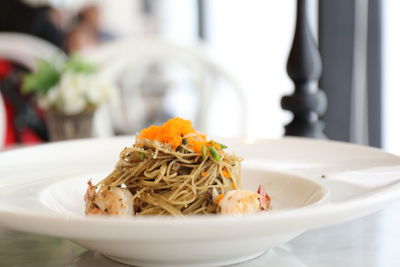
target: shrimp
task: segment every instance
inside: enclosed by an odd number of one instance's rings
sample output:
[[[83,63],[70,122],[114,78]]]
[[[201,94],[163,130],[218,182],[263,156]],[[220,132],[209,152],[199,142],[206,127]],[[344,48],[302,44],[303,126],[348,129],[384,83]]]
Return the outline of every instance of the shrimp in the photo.
[[[260,204],[259,200],[261,195],[248,190],[231,190],[219,201],[218,205],[220,208],[220,214],[232,215],[251,214],[257,213],[260,209]]]
[[[115,187],[101,188],[96,193],[96,189],[89,180],[88,187],[86,193],[84,197],[85,203],[85,214],[98,214],[113,215],[126,216],[133,215],[133,206],[132,195],[128,189],[124,188]]]

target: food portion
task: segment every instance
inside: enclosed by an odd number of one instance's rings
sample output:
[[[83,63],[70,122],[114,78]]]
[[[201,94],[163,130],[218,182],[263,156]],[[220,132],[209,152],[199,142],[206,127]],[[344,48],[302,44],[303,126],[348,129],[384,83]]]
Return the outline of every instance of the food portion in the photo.
[[[260,209],[259,194],[248,190],[233,190],[228,192],[218,204],[219,204],[221,214],[230,214],[235,215],[242,214],[255,213],[259,211]]]
[[[199,214],[234,214],[255,213],[269,208],[269,198],[260,187],[257,193],[240,189],[241,179],[241,158],[225,151],[226,146],[207,138],[207,136],[194,130],[190,121],[179,118],[174,118],[159,126],[152,126],[142,130],[136,135],[135,144],[122,150],[115,168],[109,175],[94,186],[90,181],[85,196],[85,214],[103,214],[124,216],[145,215],[172,215],[177,216]]]

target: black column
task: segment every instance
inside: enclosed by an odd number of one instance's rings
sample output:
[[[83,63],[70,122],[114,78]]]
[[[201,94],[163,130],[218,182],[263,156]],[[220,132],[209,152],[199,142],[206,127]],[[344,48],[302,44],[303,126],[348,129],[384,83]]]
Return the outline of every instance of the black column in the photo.
[[[197,15],[198,33],[198,37],[199,39],[204,41],[206,38],[206,3],[207,5],[206,0],[197,0]]]
[[[369,0],[368,17],[368,33],[367,54],[367,77],[368,105],[369,145],[377,147],[382,147],[382,0]]]
[[[329,100],[328,108],[322,119],[326,124],[325,132],[329,139],[344,141],[350,141],[352,82],[353,77],[355,22],[356,4],[355,0],[319,0],[319,45],[324,68],[322,74],[320,81],[320,86],[325,92]],[[382,69],[381,44],[382,40],[381,33],[382,22],[381,11],[382,0],[368,0],[367,50],[366,54],[367,68],[367,78],[366,83],[368,95],[368,123],[369,145],[380,147],[382,142],[382,107],[381,103],[382,99]]]
[[[318,49],[315,40],[312,35],[308,21],[307,6],[308,0],[297,0],[297,13],[295,34],[287,65],[287,72],[289,76],[294,83],[295,87],[293,94],[282,98],[281,104],[282,108],[291,111],[294,115],[293,119],[289,124],[285,126],[285,135],[294,136],[300,136],[316,138],[325,138],[323,131],[323,124],[318,118],[325,112],[326,106],[326,99],[325,95],[322,91],[318,90],[316,86],[321,74],[321,61]]]
[[[326,124],[325,132],[329,139],[344,141],[350,141],[350,117],[353,59],[354,25],[355,4],[353,0],[339,0],[331,1],[321,0],[319,3],[319,45],[324,68],[320,81],[320,86],[325,92],[329,100],[329,104],[326,112],[323,117]]]

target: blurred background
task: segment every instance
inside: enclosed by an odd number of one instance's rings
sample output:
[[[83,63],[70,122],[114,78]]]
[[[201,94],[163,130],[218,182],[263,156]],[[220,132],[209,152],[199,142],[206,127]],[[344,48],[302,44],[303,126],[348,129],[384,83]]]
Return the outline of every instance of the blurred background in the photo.
[[[200,130],[219,137],[278,138],[284,135],[284,127],[291,119],[291,113],[282,109],[280,103],[282,96],[292,93],[294,86],[286,72],[286,64],[293,39],[296,20],[296,1],[229,0],[117,0],[0,0],[0,80],[2,97],[0,101],[0,149],[22,144],[33,144],[68,138],[50,136],[49,129],[65,133],[71,127],[86,127],[89,122],[91,136],[133,135],[138,130],[151,124],[160,123],[171,117],[178,116],[192,120]],[[321,119],[325,125],[325,134],[331,139],[381,147],[391,152],[400,153],[400,106],[399,51],[400,43],[399,18],[400,2],[396,0],[308,0],[307,4],[309,24],[319,46],[323,71],[318,85],[327,95],[328,107]],[[42,96],[48,102],[56,96],[22,93],[25,76],[40,69],[40,61],[46,60],[54,65],[72,55],[78,55],[83,60],[95,65],[98,79],[107,80],[110,87],[106,104],[88,101],[79,116],[68,123],[74,126],[56,125],[65,120],[71,120],[71,115],[62,112],[54,118],[47,115],[51,109],[37,101]],[[74,77],[64,82],[64,74],[60,74],[58,87],[79,87]],[[55,101],[56,105],[75,105],[80,100],[67,91],[69,100]],[[91,109],[95,106],[93,120],[82,119],[82,114]]]

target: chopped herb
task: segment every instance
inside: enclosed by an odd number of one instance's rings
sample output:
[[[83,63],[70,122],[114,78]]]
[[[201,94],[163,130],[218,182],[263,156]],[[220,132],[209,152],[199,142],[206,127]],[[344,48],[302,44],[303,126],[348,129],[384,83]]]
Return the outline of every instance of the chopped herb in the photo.
[[[322,179],[326,178],[326,175],[322,174],[321,177]]]
[[[203,159],[206,159],[207,156],[206,145],[202,145],[201,150],[201,152]]]
[[[210,152],[215,161],[218,162],[220,161],[220,156],[216,150],[214,150],[216,149],[210,146],[209,149]]]
[[[184,138],[182,140],[182,145],[187,145],[187,140],[188,139]]]
[[[223,144],[219,143],[218,144],[220,145],[221,149],[225,149],[229,147]]]
[[[145,156],[144,152],[140,152],[139,154],[139,158],[142,162],[144,160]]]

